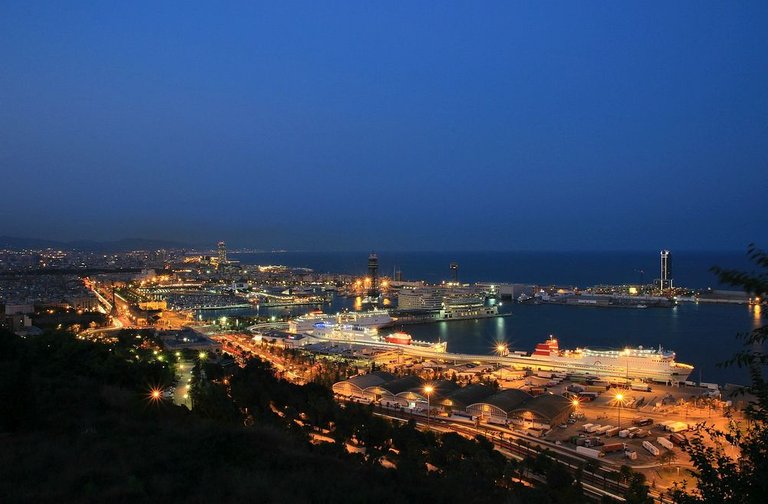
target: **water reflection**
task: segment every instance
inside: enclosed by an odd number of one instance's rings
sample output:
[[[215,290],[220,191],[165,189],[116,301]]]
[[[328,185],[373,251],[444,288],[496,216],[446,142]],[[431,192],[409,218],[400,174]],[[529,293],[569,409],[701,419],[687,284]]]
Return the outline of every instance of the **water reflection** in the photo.
[[[497,341],[504,341],[506,338],[506,332],[505,317],[499,317],[495,319],[495,332]]]

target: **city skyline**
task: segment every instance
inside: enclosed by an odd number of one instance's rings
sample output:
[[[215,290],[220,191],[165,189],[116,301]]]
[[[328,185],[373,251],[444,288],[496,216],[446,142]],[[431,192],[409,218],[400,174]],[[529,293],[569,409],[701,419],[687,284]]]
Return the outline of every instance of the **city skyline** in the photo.
[[[77,3],[8,3],[0,7],[0,44],[4,49],[4,70],[0,80],[0,172],[9,185],[0,207],[0,235],[42,239],[111,241],[134,237],[196,245],[224,240],[236,247],[302,250],[693,250],[740,250],[762,236],[768,220],[760,209],[767,165],[768,43],[764,34],[768,13],[764,3],[719,4],[694,2],[578,6],[492,3],[480,10],[469,4],[348,5],[340,9],[302,1],[282,5],[234,4],[217,9],[201,2],[186,3],[183,9],[146,3],[115,7]]]

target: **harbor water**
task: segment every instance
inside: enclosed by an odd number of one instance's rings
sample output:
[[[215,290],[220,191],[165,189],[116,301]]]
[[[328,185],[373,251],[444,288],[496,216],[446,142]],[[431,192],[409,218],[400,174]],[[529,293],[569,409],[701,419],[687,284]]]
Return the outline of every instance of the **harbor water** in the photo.
[[[717,365],[744,347],[737,336],[767,323],[766,310],[746,305],[700,304],[684,303],[672,308],[649,308],[645,309],[581,307],[544,304],[534,305],[503,302],[500,311],[508,316],[485,319],[410,325],[402,328],[418,340],[447,342],[449,351],[465,353],[491,354],[498,342],[506,342],[512,350],[530,351],[551,334],[559,338],[561,348],[573,348],[582,346],[621,348],[625,346],[662,347],[676,351],[678,361],[696,366],[690,379],[721,383],[749,383],[747,370]],[[388,258],[386,254],[379,254],[382,274],[387,274],[384,265],[397,263],[405,278],[438,281],[448,278],[450,261],[459,261],[461,280],[465,282],[486,281],[589,286],[602,283],[613,284],[639,282],[641,274],[647,282],[655,279],[657,252],[545,253],[514,252],[470,253],[400,253]],[[244,254],[234,257],[248,264],[277,264],[310,268],[320,272],[361,274],[365,272],[366,253],[296,253]],[[693,287],[730,288],[719,284],[709,269],[712,265],[744,270],[752,270],[743,253],[692,253],[677,253],[673,260],[674,275],[677,284]],[[323,311],[354,310],[354,300],[337,296]],[[317,307],[260,309],[259,313],[277,315],[304,313]],[[205,318],[214,318],[227,313],[246,313],[242,310],[203,313]]]

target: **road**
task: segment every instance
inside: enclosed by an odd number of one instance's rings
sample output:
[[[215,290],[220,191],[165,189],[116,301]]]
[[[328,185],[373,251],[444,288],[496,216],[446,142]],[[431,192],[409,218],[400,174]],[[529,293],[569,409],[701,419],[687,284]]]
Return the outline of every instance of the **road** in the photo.
[[[190,386],[192,379],[192,371],[194,366],[193,362],[183,361],[176,364],[175,368],[177,381],[176,389],[173,395],[173,403],[179,405],[183,405],[190,409],[192,408],[192,403],[189,394]]]

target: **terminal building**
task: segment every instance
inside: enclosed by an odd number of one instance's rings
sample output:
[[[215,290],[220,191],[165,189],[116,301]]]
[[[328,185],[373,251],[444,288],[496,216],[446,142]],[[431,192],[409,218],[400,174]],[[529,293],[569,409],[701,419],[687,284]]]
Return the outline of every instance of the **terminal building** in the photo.
[[[374,402],[386,407],[397,407],[422,411],[427,407],[428,399],[431,409],[445,416],[458,415],[477,419],[481,422],[503,425],[513,425],[520,429],[547,429],[566,422],[573,407],[571,400],[559,395],[547,394],[533,396],[519,389],[508,389],[500,391],[487,385],[474,384],[463,387],[449,380],[442,380],[431,383],[432,390],[428,398],[425,389],[426,382],[417,376],[398,377],[386,372],[376,372],[363,375],[358,375],[334,384],[332,388],[334,393],[353,399]]]

